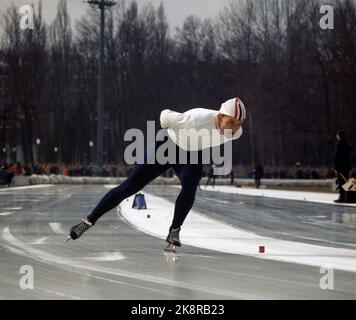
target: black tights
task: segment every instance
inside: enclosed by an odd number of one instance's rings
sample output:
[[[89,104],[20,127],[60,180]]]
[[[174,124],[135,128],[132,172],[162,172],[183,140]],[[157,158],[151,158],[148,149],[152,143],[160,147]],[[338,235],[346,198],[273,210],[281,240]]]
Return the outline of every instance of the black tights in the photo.
[[[161,164],[157,163],[151,164],[137,164],[129,175],[125,181],[105,194],[105,195],[88,217],[88,220],[94,224],[105,213],[119,205],[123,200],[138,192],[150,182],[163,173],[168,169],[172,167],[180,180],[182,188],[176,200],[173,221],[171,226],[174,228],[180,228],[194,203],[196,191],[202,174],[202,165],[200,161],[198,164],[168,164]],[[154,150],[156,151],[157,149],[164,141],[157,141]],[[144,158],[147,159],[147,151]],[[177,146],[177,156],[179,149]],[[189,158],[189,151],[188,153],[188,160]]]

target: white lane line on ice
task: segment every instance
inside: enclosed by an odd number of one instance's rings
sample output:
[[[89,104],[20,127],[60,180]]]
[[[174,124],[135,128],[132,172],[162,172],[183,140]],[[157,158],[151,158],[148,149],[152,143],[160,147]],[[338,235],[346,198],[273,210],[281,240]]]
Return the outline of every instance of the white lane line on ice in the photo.
[[[37,261],[63,267],[64,269],[72,271],[76,268],[93,272],[103,273],[116,276],[132,279],[135,281],[139,280],[157,284],[178,287],[187,290],[191,290],[204,292],[218,296],[222,296],[231,298],[248,299],[254,299],[258,298],[258,294],[238,293],[234,290],[213,288],[208,284],[197,284],[163,277],[158,275],[146,274],[142,272],[126,271],[117,267],[113,268],[86,263],[78,259],[68,258],[40,250],[32,247],[14,237],[11,233],[9,227],[5,227],[2,231],[2,237],[9,245],[1,244],[11,252],[27,257],[30,257]],[[131,282],[119,281],[98,276],[91,273],[90,276],[91,277],[114,283],[156,292],[161,292],[161,290],[157,290],[149,287],[150,286],[137,285]]]
[[[356,250],[321,246],[291,241],[281,240],[263,236],[237,228],[214,219],[209,218],[197,212],[192,210],[188,216],[181,231],[181,241],[185,244],[212,250],[228,253],[251,256],[258,258],[316,266],[326,266],[341,270],[356,272]],[[166,200],[141,191],[145,196],[148,210],[138,210],[130,208],[134,197],[130,197],[128,201],[123,201],[118,209],[126,220],[141,231],[165,240],[172,218],[174,206],[175,205]],[[259,253],[259,246],[265,246],[265,253]],[[149,219],[147,213],[151,214]]]
[[[29,244],[36,245],[45,243],[48,238],[49,237],[42,237],[44,238],[40,238],[32,242],[27,243]]]
[[[36,290],[41,290],[49,294],[54,295],[68,299],[78,300],[82,300],[84,299],[78,296],[70,295],[69,294],[60,292],[56,290],[52,290],[39,287],[36,286]]]
[[[25,245],[38,245],[43,244],[47,241],[48,237],[42,237],[30,242],[22,243]],[[12,237],[8,235],[10,234],[9,227],[8,227],[3,230],[3,234],[1,235],[6,235],[5,238],[3,237],[5,240],[10,238]],[[16,253],[23,252],[22,248],[16,248],[18,249],[10,250],[15,252]],[[4,246],[9,249],[9,247],[5,245]]]
[[[82,258],[83,260],[96,261],[105,261],[109,262],[123,260],[126,258],[119,252],[101,252],[99,256],[87,257]]]
[[[349,246],[356,247],[356,244],[349,243],[343,242],[341,243],[336,241],[328,240],[317,238],[309,237],[298,235],[292,235],[298,238],[309,240],[322,242],[323,243],[333,244],[340,245],[340,244]],[[282,233],[280,234],[288,235],[288,233]]]
[[[4,210],[21,210],[24,208],[22,207],[7,207],[3,208],[0,209]]]
[[[6,241],[11,245],[15,247],[16,252],[26,252],[30,253],[37,254],[46,260],[47,256],[52,258],[48,260],[54,261],[60,263],[64,261],[68,262],[68,258],[62,258],[59,256],[51,255],[53,254],[43,252],[37,249],[31,247],[30,245],[42,243],[48,239],[47,237],[39,239],[33,242],[27,243],[21,241],[13,236],[10,230],[10,227],[7,227],[2,230],[2,238]],[[99,252],[97,256],[88,257],[80,258],[79,259],[98,261],[113,261],[122,260],[126,257],[120,252]],[[75,261],[71,260],[70,264],[73,264]]]
[[[49,224],[49,225],[52,230],[55,234],[64,234],[64,233],[61,227],[62,227],[61,224],[62,223],[52,222],[50,223]]]
[[[340,204],[332,202],[337,198],[338,195],[333,193],[312,192],[279,190],[267,189],[241,188],[229,186],[215,186],[214,190],[211,186],[209,186],[203,190],[212,191],[216,191],[220,192],[238,194],[250,196],[255,196],[273,198],[285,199],[290,200],[305,201],[325,204],[329,204],[337,206],[343,206],[356,207],[356,204],[344,203]],[[173,186],[179,188],[181,186]]]
[[[11,252],[15,254],[24,256],[26,255],[23,250],[15,247],[4,244],[1,244],[4,248],[10,252]]]
[[[42,184],[38,185],[24,186],[16,187],[12,187],[0,189],[0,192],[9,192],[18,190],[27,189],[31,189],[47,187],[51,187],[54,185],[46,184]]]
[[[13,212],[0,212],[0,216],[8,216],[13,214]]]

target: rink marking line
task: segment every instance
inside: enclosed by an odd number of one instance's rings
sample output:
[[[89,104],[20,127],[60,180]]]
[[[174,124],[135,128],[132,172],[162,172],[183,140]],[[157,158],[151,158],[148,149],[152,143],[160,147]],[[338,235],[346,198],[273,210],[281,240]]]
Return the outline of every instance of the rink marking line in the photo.
[[[18,210],[22,210],[24,208],[22,207],[6,207],[4,208],[0,208],[3,210],[16,210],[14,211]]]
[[[5,244],[1,244],[5,249],[9,251],[18,255],[25,256],[25,254],[23,250],[15,247],[10,246]]]
[[[125,259],[124,255],[120,252],[102,252],[100,256],[86,257],[80,258],[84,260],[95,261],[104,261],[109,262],[123,260]]]
[[[13,214],[15,212],[0,212],[0,216],[8,216]]]
[[[53,294],[64,298],[65,297],[75,300],[82,300],[84,299],[78,296],[70,295],[69,294],[60,292],[56,290],[52,290],[39,287],[36,286],[36,290],[41,290],[50,294]]]
[[[32,242],[27,243],[33,245],[43,244],[47,241],[48,237],[42,237],[44,238],[40,238]]]
[[[11,187],[2,189],[0,189],[0,192],[8,192],[25,189],[31,189],[47,187],[51,187],[54,185],[50,184],[42,184],[38,185],[24,186],[15,187]]]
[[[215,219],[209,218],[202,214],[192,210],[188,216],[181,232],[181,239],[184,244],[216,251],[278,261],[295,263],[313,266],[329,266],[335,269],[356,272],[356,250],[347,249],[314,245],[300,242],[283,240],[261,236],[252,232],[246,231],[227,224]],[[174,204],[166,200],[141,191],[145,196],[147,205],[150,210],[150,219],[147,219],[147,211],[132,209],[131,206],[133,200],[133,196],[129,198],[129,201],[123,201],[120,205],[119,211],[127,221],[137,229],[143,232],[162,239],[166,238],[173,214]],[[259,245],[265,246],[266,252],[262,254],[258,253]]]
[[[178,257],[188,257],[212,259],[218,259],[218,256],[207,255],[192,253],[187,253],[177,252],[173,254]],[[155,254],[162,254],[162,250],[153,249],[152,252]],[[169,252],[164,252],[164,254],[172,254]]]
[[[145,274],[141,272],[137,272],[122,270],[116,266],[113,268],[86,263],[77,259],[63,257],[34,248],[14,237],[11,232],[9,227],[3,228],[1,236],[9,245],[1,244],[9,251],[26,257],[30,257],[38,262],[56,265],[65,267],[67,271],[77,272],[72,269],[78,269],[87,270],[93,272],[104,273],[109,275],[122,277],[131,279],[135,281],[144,281],[157,284],[178,287],[231,298],[248,299],[254,299],[259,298],[257,294],[242,293],[240,292],[237,294],[234,290],[212,288],[208,285],[203,285],[166,278],[154,275]],[[117,284],[122,284],[128,286],[161,293],[164,290],[159,290],[145,286],[135,284],[128,282],[115,280],[102,277],[90,273],[90,277],[95,278]]]
[[[356,207],[356,204],[344,203],[340,204],[332,202],[337,198],[338,194],[330,193],[315,192],[297,191],[280,190],[264,189],[244,188],[240,188],[228,186],[215,186],[214,190],[211,186],[206,187],[202,190],[209,191],[216,191],[226,193],[238,194],[242,195],[263,197],[302,201],[312,202],[332,205],[339,206]],[[172,187],[180,188],[180,186],[174,186]]]
[[[309,237],[298,235],[293,235],[294,237],[303,239],[308,240],[317,241],[325,243],[335,244],[340,245],[340,244],[349,246],[356,247],[356,244],[349,243],[343,242],[341,243],[336,241],[328,240],[317,238]],[[279,233],[283,235],[288,235],[288,233],[283,232]]]
[[[214,203],[215,202],[226,204],[230,203],[230,202],[226,200],[214,199]]]
[[[61,223],[56,222],[52,222],[50,223],[49,224],[49,225],[52,230],[55,234],[64,234],[64,230],[63,232]]]

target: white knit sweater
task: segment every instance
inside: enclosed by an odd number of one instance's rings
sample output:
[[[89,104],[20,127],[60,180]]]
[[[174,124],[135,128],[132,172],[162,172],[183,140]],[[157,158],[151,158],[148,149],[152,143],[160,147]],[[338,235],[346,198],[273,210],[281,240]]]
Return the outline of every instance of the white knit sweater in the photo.
[[[231,137],[225,136],[228,133],[222,134],[216,123],[216,117],[219,112],[216,110],[201,108],[194,108],[183,113],[179,113],[168,109],[163,110],[160,115],[160,121],[162,128],[167,128],[168,134],[173,141],[181,148],[188,151],[196,151],[220,145],[230,140],[238,139],[242,134],[242,127]]]

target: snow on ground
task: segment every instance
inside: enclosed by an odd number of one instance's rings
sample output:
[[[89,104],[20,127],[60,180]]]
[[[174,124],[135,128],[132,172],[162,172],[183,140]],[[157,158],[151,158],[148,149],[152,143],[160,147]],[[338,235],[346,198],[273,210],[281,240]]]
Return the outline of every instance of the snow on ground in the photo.
[[[177,250],[184,253],[184,245],[188,245],[227,253],[251,256],[259,258],[337,269],[342,270],[356,272],[356,250],[321,246],[308,244],[300,242],[282,240],[268,237],[261,236],[252,232],[246,231],[214,219],[209,218],[202,214],[192,210],[188,216],[181,231],[181,239],[183,246]],[[122,202],[118,210],[126,220],[139,230],[147,234],[163,239],[165,239],[173,216],[174,204],[162,198],[146,193],[144,193],[147,205],[147,210],[142,210],[132,209],[134,195]],[[259,246],[265,246],[265,253],[259,253]],[[227,186],[224,192],[230,189]],[[113,186],[107,186],[109,189]]]
[[[338,198],[338,194],[334,193],[313,192],[301,191],[274,190],[272,189],[262,189],[248,188],[246,187],[242,188],[238,188],[234,186],[224,186],[216,185],[214,188],[210,185],[206,187],[202,187],[203,190],[230,193],[252,196],[266,197],[284,199],[304,201],[337,205],[338,206],[347,206],[356,207],[356,204],[342,204],[334,203],[333,201]],[[180,187],[179,185],[175,187]]]

